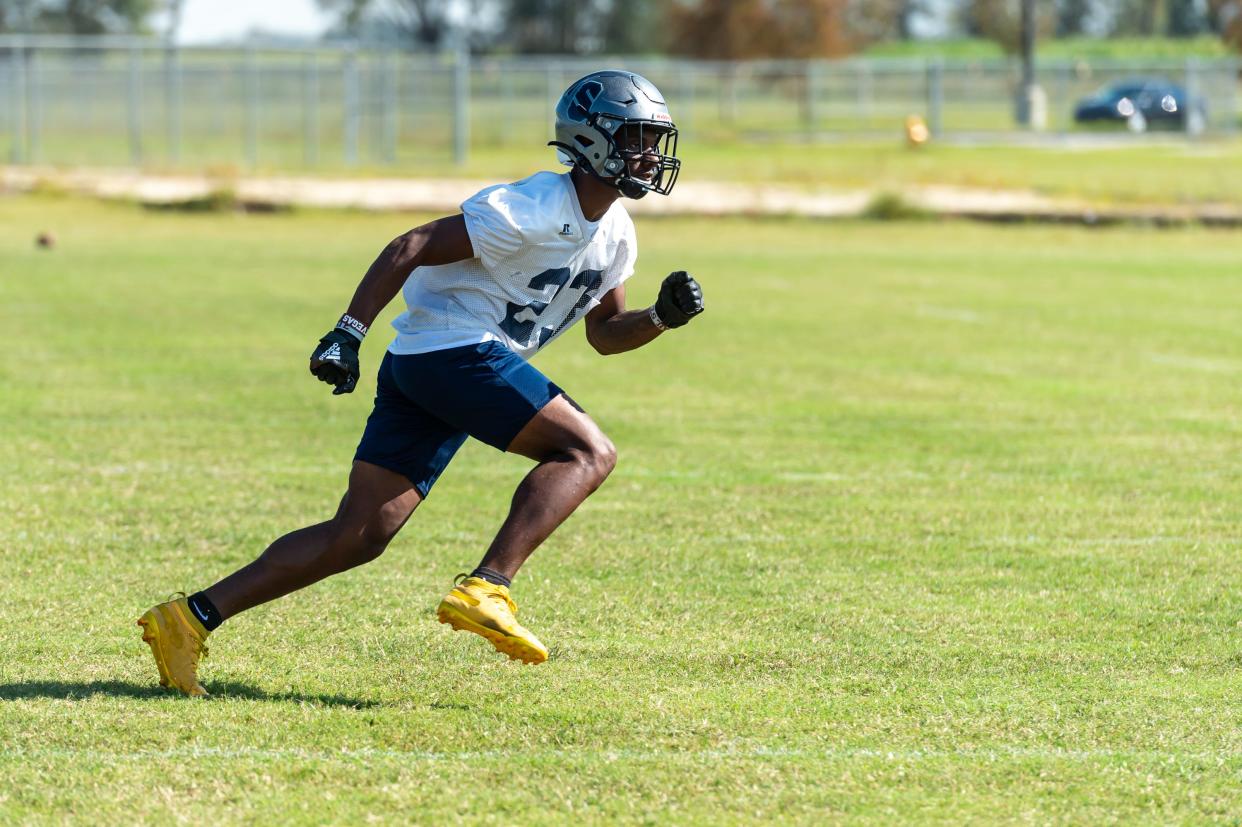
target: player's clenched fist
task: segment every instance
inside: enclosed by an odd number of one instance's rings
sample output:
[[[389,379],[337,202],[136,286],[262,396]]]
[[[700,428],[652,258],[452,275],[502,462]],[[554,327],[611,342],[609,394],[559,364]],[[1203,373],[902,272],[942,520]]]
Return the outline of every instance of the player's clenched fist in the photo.
[[[310,357],[310,371],[323,382],[334,385],[333,395],[349,393],[354,390],[360,375],[359,355],[358,348],[360,342],[355,336],[338,328],[330,332],[319,340],[319,344]]]
[[[685,325],[695,316],[702,312],[704,308],[702,291],[696,280],[685,271],[676,271],[667,276],[661,286],[654,311],[663,327],[675,328]]]

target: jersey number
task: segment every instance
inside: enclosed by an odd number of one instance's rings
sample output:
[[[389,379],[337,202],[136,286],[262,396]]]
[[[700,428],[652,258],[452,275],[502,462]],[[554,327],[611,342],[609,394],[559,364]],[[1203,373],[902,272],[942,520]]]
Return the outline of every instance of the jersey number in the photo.
[[[499,326],[509,337],[527,347],[541,347],[575,320],[579,312],[588,305],[603,283],[603,270],[585,270],[572,277],[569,268],[553,268],[540,273],[529,282],[528,288],[542,292],[546,296],[550,289],[551,295],[547,301],[534,301],[525,305],[508,302],[506,316]]]

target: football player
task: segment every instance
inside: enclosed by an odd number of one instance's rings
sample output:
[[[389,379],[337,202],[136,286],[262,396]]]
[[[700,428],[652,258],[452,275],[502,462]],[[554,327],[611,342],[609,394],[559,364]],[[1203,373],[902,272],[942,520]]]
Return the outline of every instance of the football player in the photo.
[[[375,318],[400,289],[408,308],[392,323],[397,333],[379,367],[377,395],[354,459],[346,491],[333,518],[277,538],[256,560],[202,591],[154,606],[138,620],[155,658],[162,684],[190,695],[206,694],[196,675],[209,633],[231,616],[377,558],[417,508],[467,436],[536,462],[514,493],[509,514],[474,571],[454,585],[438,606],[439,622],[480,635],[510,658],[537,665],[549,652],[536,636],[518,623],[509,585],[527,558],[608,476],[617,460],[614,445],[582,408],[526,360],[583,317],[588,341],[601,355],[629,351],[689,322],[704,310],[701,288],[685,271],[668,275],[651,306],[627,311],[624,284],[634,271],[637,249],[634,227],[621,199],[670,193],[678,176],[677,131],[661,93],[645,78],[625,71],[599,71],[572,83],[557,104],[555,146],[569,173],[540,172],[518,182],[486,188],[463,203],[461,213],[415,228],[389,243],[363,277],[341,321],[321,339],[310,358],[310,372],[341,395],[353,391],[359,376],[359,347]]]

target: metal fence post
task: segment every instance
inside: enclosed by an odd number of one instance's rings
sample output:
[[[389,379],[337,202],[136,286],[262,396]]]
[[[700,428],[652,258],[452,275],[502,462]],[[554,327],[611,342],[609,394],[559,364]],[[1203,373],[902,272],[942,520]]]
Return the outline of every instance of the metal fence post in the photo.
[[[92,69],[81,73],[75,65],[74,71],[76,79],[72,85],[73,91],[75,113],[80,120],[84,132],[91,132],[98,126],[97,115],[99,108],[97,99],[100,89],[98,81],[98,73]],[[76,61],[84,62],[87,58],[75,58]]]
[[[39,76],[40,60],[37,46],[29,46],[25,54],[25,69],[24,80],[26,116],[26,144],[25,149],[27,162],[36,163],[42,160],[41,142],[42,128],[42,103],[39,87],[40,80]]]
[[[133,46],[129,51],[127,98],[127,111],[130,157],[131,164],[140,167],[143,163],[142,118],[142,87],[141,68],[142,54],[139,47]]]
[[[857,116],[859,120],[865,122],[870,120],[872,111],[873,77],[870,64],[863,60],[859,60],[856,65],[856,90]]]
[[[255,47],[248,46],[245,53],[246,115],[245,140],[247,165],[252,169],[258,166],[259,146],[260,90],[259,67]]]
[[[680,100],[677,104],[677,110],[678,114],[677,121],[679,132],[685,133],[692,129],[695,92],[695,79],[693,73],[693,65],[689,60],[679,60],[679,73]]]
[[[1183,113],[1183,129],[1187,135],[1195,136],[1205,128],[1206,124],[1199,121],[1197,109],[1191,105],[1191,101],[1197,101],[1200,96],[1200,74],[1197,60],[1193,57],[1186,57],[1184,65],[1185,83],[1184,83],[1187,100],[1182,102],[1186,109]]]
[[[170,42],[165,52],[165,97],[167,141],[167,153],[169,160],[176,164],[181,158],[181,131],[182,121],[181,98],[182,87],[180,53],[175,43]]]
[[[1224,68],[1226,72],[1226,87],[1228,91],[1226,109],[1227,115],[1226,134],[1233,138],[1239,128],[1239,120],[1242,116],[1242,109],[1239,105],[1239,98],[1237,90],[1238,79],[1242,72],[1242,60],[1236,59],[1231,59],[1226,64]]]
[[[1061,65],[1057,75],[1057,89],[1056,100],[1053,105],[1056,112],[1060,132],[1063,136],[1068,133],[1072,117],[1069,113],[1070,101],[1070,89],[1073,77],[1074,69],[1072,62],[1067,60]]]
[[[926,65],[926,87],[928,118],[927,123],[930,134],[936,137],[941,137],[943,133],[943,106],[944,102],[943,83],[943,75],[944,65],[942,59],[934,59],[928,61]]]
[[[11,99],[12,83],[10,78],[11,70],[10,62],[12,58],[11,51],[7,56],[0,50],[0,125],[10,139],[9,144],[10,162],[13,146],[11,121],[15,116],[15,101]]]
[[[10,59],[13,67],[13,91],[14,99],[13,144],[11,148],[12,163],[23,163],[28,161],[27,136],[29,119],[26,72],[27,51],[24,45],[19,41],[12,50]]]
[[[515,115],[513,106],[515,94],[513,83],[514,71],[501,71],[499,75],[500,83],[501,106],[503,114],[501,127],[499,131],[499,144],[507,147],[512,137],[513,125],[515,121]]]
[[[724,63],[718,81],[719,98],[718,103],[718,119],[722,124],[732,127],[736,119],[737,111],[737,67],[734,62]]]
[[[319,79],[317,53],[311,51],[304,59],[303,100],[303,152],[305,165],[312,167],[318,165],[319,149]]]
[[[344,119],[344,162],[350,166],[356,166],[358,162],[358,144],[360,129],[359,118],[360,120],[359,81],[356,50],[355,45],[350,45],[344,54],[342,66],[344,87],[343,91]]]
[[[555,109],[562,91],[560,81],[559,67],[552,60],[545,64],[545,78],[546,88],[545,99],[547,106],[547,115],[543,121],[547,124],[548,140],[555,140]]]
[[[470,137],[469,131],[470,63],[469,45],[465,38],[461,37],[458,42],[454,58],[453,133],[454,145],[453,151],[454,161],[457,165],[465,164],[468,159],[468,153]]]
[[[384,100],[383,159],[386,164],[396,164],[399,127],[399,101],[398,86],[399,78],[396,53],[390,48],[385,54],[384,67]]]
[[[814,132],[818,119],[818,109],[817,102],[819,87],[820,61],[814,60],[806,60],[804,66],[804,114],[805,126],[809,134]]]

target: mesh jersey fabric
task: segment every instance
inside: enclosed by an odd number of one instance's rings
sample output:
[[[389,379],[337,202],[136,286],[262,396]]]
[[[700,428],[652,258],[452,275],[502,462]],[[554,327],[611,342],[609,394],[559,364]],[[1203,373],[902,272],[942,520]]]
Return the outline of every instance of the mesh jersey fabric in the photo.
[[[599,303],[599,298],[632,276],[638,248],[633,223],[620,201],[614,202],[597,223],[585,220],[570,175],[541,171],[520,181],[486,188],[460,205],[476,258],[452,264],[415,268],[402,289],[407,309],[392,322],[397,334],[389,349],[393,354],[406,355],[497,340],[524,358],[531,357]]]

